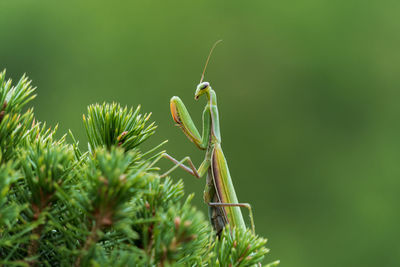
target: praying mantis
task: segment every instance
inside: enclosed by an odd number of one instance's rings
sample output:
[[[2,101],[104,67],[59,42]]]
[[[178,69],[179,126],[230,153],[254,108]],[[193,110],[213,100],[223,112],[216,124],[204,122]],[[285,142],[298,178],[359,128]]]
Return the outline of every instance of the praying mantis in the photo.
[[[245,206],[249,211],[250,220],[253,233],[255,230],[251,206],[247,203],[239,203],[235,191],[228,167],[227,161],[223,153],[221,145],[221,137],[217,104],[217,97],[215,92],[211,87],[209,82],[203,82],[204,74],[215,46],[222,40],[218,40],[212,47],[209,54],[199,83],[195,91],[195,101],[204,95],[208,100],[203,112],[203,127],[201,136],[197,129],[187,109],[181,99],[176,96],[172,97],[170,101],[170,108],[173,119],[187,137],[192,142],[200,149],[206,151],[204,160],[197,170],[190,158],[186,157],[180,161],[165,153],[162,155],[176,164],[175,166],[160,176],[165,177],[175,169],[180,167],[195,177],[200,178],[207,174],[205,190],[204,191],[204,200],[209,206],[209,214],[211,223],[218,236],[227,223],[234,227],[246,228],[245,222],[240,208]],[[183,164],[187,161],[189,166]]]

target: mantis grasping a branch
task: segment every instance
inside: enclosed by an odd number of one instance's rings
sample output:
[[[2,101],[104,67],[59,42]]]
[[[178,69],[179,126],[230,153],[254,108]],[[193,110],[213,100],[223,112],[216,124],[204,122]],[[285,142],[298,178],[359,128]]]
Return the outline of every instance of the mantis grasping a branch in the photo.
[[[208,100],[203,112],[203,127],[201,136],[194,124],[184,104],[180,98],[176,96],[172,97],[170,101],[170,105],[172,116],[174,120],[184,133],[199,149],[206,150],[205,158],[198,169],[196,169],[190,158],[186,156],[181,162],[166,154],[162,155],[177,164],[171,169],[162,175],[163,178],[179,166],[189,173],[198,178],[207,173],[206,184],[204,192],[204,200],[209,206],[209,213],[211,222],[218,235],[228,222],[232,227],[246,228],[246,227],[240,207],[245,207],[249,209],[251,224],[254,233],[254,225],[251,207],[248,203],[239,203],[234,188],[226,160],[221,147],[221,138],[216,94],[208,82],[203,82],[204,74],[211,55],[213,50],[221,40],[215,43],[210,52],[207,59],[200,82],[195,92],[195,99],[198,100],[200,96],[204,95]],[[182,164],[187,161],[189,166]]]

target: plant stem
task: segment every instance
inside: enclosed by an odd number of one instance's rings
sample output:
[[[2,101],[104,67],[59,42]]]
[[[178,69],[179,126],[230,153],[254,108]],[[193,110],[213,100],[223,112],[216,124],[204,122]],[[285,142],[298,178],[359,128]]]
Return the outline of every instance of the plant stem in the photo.
[[[78,257],[75,263],[75,267],[79,267],[80,266],[82,257],[84,252],[85,252],[90,248],[93,243],[97,242],[98,237],[97,235],[97,231],[98,227],[97,226],[97,222],[92,228],[90,234],[83,247],[81,255]]]

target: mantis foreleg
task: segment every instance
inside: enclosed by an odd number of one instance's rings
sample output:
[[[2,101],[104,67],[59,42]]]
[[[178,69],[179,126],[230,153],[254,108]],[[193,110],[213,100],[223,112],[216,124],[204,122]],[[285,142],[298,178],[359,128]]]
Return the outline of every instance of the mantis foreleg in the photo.
[[[180,98],[175,96],[171,98],[170,105],[172,115],[174,120],[182,130],[189,139],[194,143],[201,149],[206,149],[208,145],[209,140],[210,128],[210,109],[209,105],[206,106],[203,113],[203,124],[202,135],[201,137],[191,117],[184,104]],[[210,161],[206,158],[197,171],[189,156],[182,159],[184,160],[179,161],[174,158],[166,153],[161,156],[170,160],[175,163],[175,166],[160,176],[164,177],[173,171],[177,168],[180,167],[192,175],[198,178],[202,177],[206,172],[210,165]],[[189,164],[189,167],[183,164],[186,160]]]
[[[203,125],[202,134],[201,137],[190,115],[181,99],[175,96],[171,98],[170,103],[171,113],[174,120],[177,124],[182,130],[189,139],[191,141],[198,147],[203,150],[207,148],[209,142],[210,126],[211,125],[210,118],[210,107],[208,104],[205,108],[203,114]]]

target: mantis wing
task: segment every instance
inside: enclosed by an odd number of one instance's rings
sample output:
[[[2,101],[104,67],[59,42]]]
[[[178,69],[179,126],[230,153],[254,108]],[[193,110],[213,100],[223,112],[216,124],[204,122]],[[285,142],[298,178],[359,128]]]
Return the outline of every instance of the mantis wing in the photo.
[[[228,166],[221,147],[219,144],[215,144],[212,153],[211,162],[211,166],[214,183],[217,196],[218,196],[219,202],[224,203],[230,203],[237,204],[238,200],[235,191],[229,171]],[[224,209],[227,221],[233,226],[244,228],[246,228],[245,224],[240,208],[231,206],[221,207]]]

